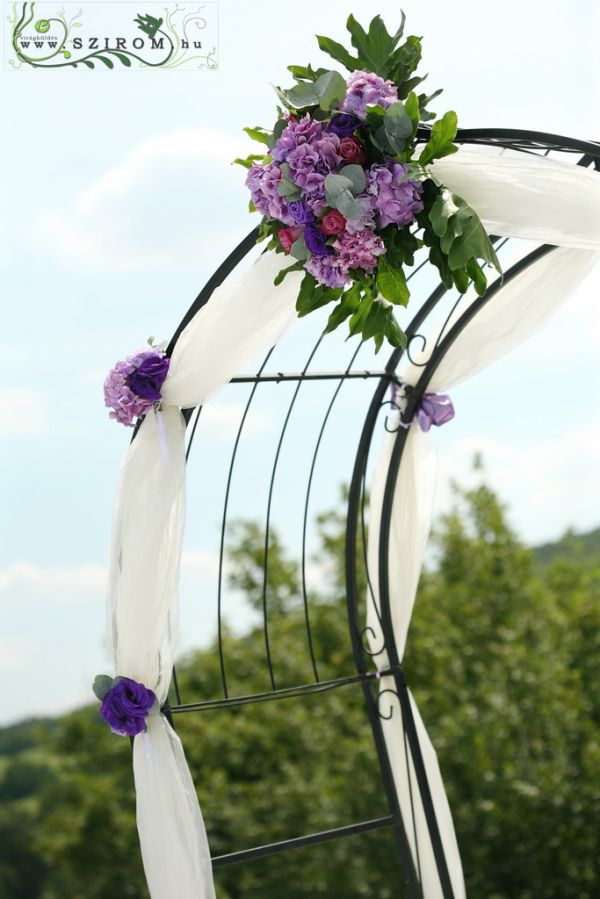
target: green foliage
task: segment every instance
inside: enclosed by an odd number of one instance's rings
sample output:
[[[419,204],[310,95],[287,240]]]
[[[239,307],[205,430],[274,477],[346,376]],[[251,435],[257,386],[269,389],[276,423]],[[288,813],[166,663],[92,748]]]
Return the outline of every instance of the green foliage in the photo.
[[[504,507],[485,485],[457,491],[454,508],[440,521],[434,535],[435,556],[422,579],[409,636],[405,668],[437,753],[451,803],[470,896],[502,899],[593,899],[600,890],[598,813],[600,752],[600,557],[597,534],[577,545],[572,535],[536,554],[523,546],[508,525]],[[361,690],[355,684],[315,696],[181,716],[176,719],[200,798],[213,853],[217,854],[387,813]],[[26,723],[0,731],[0,750],[6,763],[0,770],[0,895],[16,899],[148,899],[138,849],[129,741],[114,736],[100,719],[96,707],[72,713],[55,722]],[[402,897],[402,876],[391,832],[381,831],[217,871],[218,899],[357,899]],[[268,608],[273,662],[279,688],[308,682],[312,676],[301,593],[301,570],[276,533],[270,536],[267,585],[263,590],[264,532],[255,522],[238,522],[228,551],[232,584],[257,611]],[[319,548],[311,564],[319,566],[318,586],[309,590],[310,624],[321,679],[353,673],[345,609],[344,504],[318,517]],[[240,636],[223,633],[228,685],[232,696],[270,688],[261,627]],[[216,646],[189,655],[177,671],[184,701],[218,697],[221,692],[220,662]],[[359,596],[367,595],[366,571],[359,569]]]

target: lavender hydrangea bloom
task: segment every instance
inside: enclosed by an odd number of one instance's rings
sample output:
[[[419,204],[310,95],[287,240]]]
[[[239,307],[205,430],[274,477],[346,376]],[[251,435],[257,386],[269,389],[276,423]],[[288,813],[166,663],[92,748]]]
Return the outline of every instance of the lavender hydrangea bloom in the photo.
[[[150,365],[150,384],[146,378],[147,393],[155,395],[151,387],[160,389],[168,372],[169,360],[156,350],[146,350],[118,362],[108,374],[104,383],[104,393],[105,405],[113,410],[108,416],[127,426],[132,426],[135,418],[145,415],[157,400],[138,394],[133,386],[140,383],[135,380],[136,374],[142,365],[148,366],[149,362],[156,362],[156,365]]]
[[[362,119],[366,119],[366,106],[377,104],[386,108],[398,99],[397,87],[389,80],[385,80],[376,74],[360,70],[352,73],[347,80],[347,93],[340,107],[343,112],[353,113]]]
[[[378,212],[380,228],[393,223],[401,227],[410,223],[423,208],[421,183],[409,179],[402,181],[407,169],[401,164],[391,160],[384,164],[373,164],[367,172],[367,193],[373,197],[373,208]]]
[[[289,210],[287,201],[279,194],[278,189],[282,176],[280,168],[274,161],[264,166],[254,163],[249,170],[245,180],[246,186],[250,189],[252,201],[257,210],[270,218],[280,221],[284,224],[292,226],[296,223]]]
[[[125,736],[133,736],[145,730],[146,726],[145,720],[156,701],[156,696],[154,692],[135,680],[123,677],[106,693],[99,712],[109,725],[114,733]]]
[[[319,283],[329,287],[336,288],[343,287],[351,282],[348,272],[348,265],[338,256],[333,255],[323,256],[318,256],[314,255],[305,264],[305,269],[316,278]]]
[[[278,164],[285,162],[289,165],[289,176],[298,185],[310,211],[315,215],[319,215],[326,204],[324,183],[326,175],[337,170],[342,162],[342,158],[339,152],[340,140],[337,134],[325,130],[322,123],[314,119],[307,113],[297,121],[290,120],[280,136],[271,153],[278,172]],[[252,192],[254,175],[249,175],[246,181]],[[264,208],[260,208],[255,201],[256,208],[264,212]]]
[[[379,236],[369,229],[365,229],[354,234],[345,232],[337,238],[333,245],[338,250],[341,261],[350,269],[359,268],[370,271],[377,265],[378,257],[386,252],[385,246]]]
[[[375,221],[375,198],[371,195],[365,192],[357,195],[354,199],[361,206],[363,211],[357,219],[348,219],[346,223],[345,230],[351,234],[355,234],[366,229],[374,230],[376,226]]]

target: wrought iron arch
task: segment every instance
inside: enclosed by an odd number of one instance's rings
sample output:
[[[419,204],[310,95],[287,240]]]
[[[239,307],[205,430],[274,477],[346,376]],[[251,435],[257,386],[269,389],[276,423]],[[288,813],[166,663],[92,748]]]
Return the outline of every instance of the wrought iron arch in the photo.
[[[269,371],[270,350],[256,374],[235,376],[230,383],[248,384],[249,392],[233,443],[224,489],[218,552],[217,639],[223,696],[182,701],[175,670],[171,700],[164,710],[171,722],[177,715],[322,693],[348,685],[361,685],[389,813],[378,818],[352,822],[335,828],[231,852],[212,858],[215,868],[259,858],[300,847],[387,827],[392,828],[401,859],[407,896],[425,899],[405,832],[380,719],[389,715],[377,686],[382,674],[394,678],[394,693],[400,702],[405,736],[412,758],[444,899],[455,899],[420,747],[401,662],[394,639],[389,598],[388,550],[393,500],[407,435],[406,428],[397,428],[385,486],[379,536],[378,611],[384,644],[375,650],[367,648],[367,629],[362,618],[358,568],[365,565],[367,582],[365,484],[369,454],[390,386],[398,381],[396,372],[405,355],[410,358],[411,348],[428,340],[421,332],[430,315],[440,312],[443,302],[452,299],[452,292],[440,283],[420,305],[407,328],[408,348],[393,350],[383,368],[359,368],[356,361],[364,344],[353,345],[347,367],[329,371],[313,371],[311,366],[323,338],[319,335],[300,371]],[[287,382],[295,385],[278,433],[269,481],[265,520],[262,624],[269,689],[246,695],[232,694],[229,686],[222,630],[223,567],[231,485],[242,434],[258,389],[266,384]],[[351,470],[346,513],[345,569],[348,630],[355,670],[334,679],[321,680],[314,648],[306,575],[309,514],[315,467],[325,432],[342,387],[358,380],[375,384],[362,423]],[[301,595],[307,649],[313,680],[290,687],[279,687],[270,646],[267,586],[270,540],[270,518],[282,448],[300,389],[310,382],[330,382],[335,385],[318,430],[306,485],[301,533]],[[600,144],[545,133],[507,129],[462,129],[455,140],[460,144],[492,146],[522,153],[555,154],[575,156],[577,165],[600,167]],[[437,366],[471,320],[510,282],[554,247],[543,245],[524,257],[504,273],[503,283],[495,282],[483,297],[474,302],[448,327],[456,303],[452,304],[443,327],[401,416],[405,423],[410,422]],[[212,275],[182,320],[170,342],[166,353],[171,356],[181,332],[221,284],[256,244],[257,227],[247,235]],[[189,431],[186,460],[195,446],[203,407],[183,411]],[[385,651],[390,666],[378,671],[377,657]],[[508,241],[495,237],[494,242],[499,249]],[[420,136],[426,138],[427,128],[420,128]],[[410,276],[418,275],[421,265]]]

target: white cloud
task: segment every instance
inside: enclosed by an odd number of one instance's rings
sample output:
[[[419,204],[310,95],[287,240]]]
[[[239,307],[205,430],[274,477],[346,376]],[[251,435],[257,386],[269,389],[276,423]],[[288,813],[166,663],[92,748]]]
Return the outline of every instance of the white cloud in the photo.
[[[0,437],[27,437],[38,436],[46,431],[49,423],[49,419],[43,395],[38,391],[22,388],[8,388],[0,390],[0,408],[2,412],[0,416]]]
[[[34,597],[60,603],[95,596],[105,587],[106,573],[103,567],[95,565],[76,566],[72,567],[44,566],[29,561],[18,561],[0,569],[0,602],[20,601]]]
[[[77,194],[67,206],[40,211],[34,223],[34,233],[43,251],[56,255],[67,268],[94,272],[146,270],[179,263],[189,263],[231,247],[231,216],[245,207],[240,195],[242,188],[242,170],[230,164],[234,157],[246,154],[245,139],[217,129],[195,128],[153,136],[138,145],[118,163]],[[206,240],[207,229],[211,235],[209,246]]]
[[[0,670],[11,670],[23,668],[27,661],[32,645],[32,641],[27,638],[14,638],[10,639],[4,638],[0,638]]]

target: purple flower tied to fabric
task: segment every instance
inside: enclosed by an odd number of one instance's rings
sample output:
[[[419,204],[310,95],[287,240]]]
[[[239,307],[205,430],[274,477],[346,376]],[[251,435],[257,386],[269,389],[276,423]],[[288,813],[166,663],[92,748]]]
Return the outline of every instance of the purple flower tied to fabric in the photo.
[[[146,730],[146,719],[157,702],[157,698],[154,692],[135,680],[126,677],[118,678],[105,695],[100,708],[100,713],[115,734],[126,736],[133,736]]]
[[[152,402],[160,401],[162,386],[169,370],[170,359],[159,351],[146,357],[135,370],[128,375],[126,381],[131,390],[139,396]]]
[[[356,116],[350,113],[340,113],[333,116],[326,126],[327,130],[341,138],[351,135],[361,124],[361,120]]]
[[[329,255],[334,255],[334,250],[326,244],[326,235],[314,224],[306,224],[304,231],[304,236],[307,248],[314,255],[322,256]]]
[[[306,202],[302,200],[297,200],[288,202],[288,211],[296,223],[301,224],[306,224],[314,222],[315,217],[309,208]]]
[[[432,425],[437,426],[441,426],[454,418],[455,412],[451,399],[448,395],[432,393],[424,393],[416,413],[416,418],[422,431],[428,431]]]
[[[104,395],[105,405],[111,409],[110,417],[127,426],[133,426],[135,418],[144,416],[160,398],[160,390],[168,372],[170,360],[157,350],[153,349],[138,353],[116,363],[115,367],[109,372],[104,382]],[[141,368],[143,372],[138,376]]]

